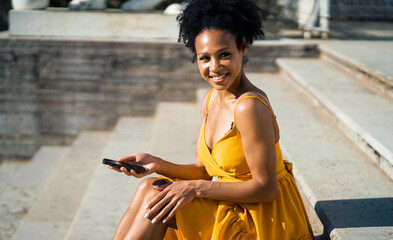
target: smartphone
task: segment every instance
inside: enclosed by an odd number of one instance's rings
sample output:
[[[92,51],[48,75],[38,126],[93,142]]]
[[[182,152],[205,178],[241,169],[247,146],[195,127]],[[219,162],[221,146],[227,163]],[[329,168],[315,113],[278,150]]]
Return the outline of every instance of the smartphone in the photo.
[[[123,163],[113,160],[105,158],[102,161],[102,163],[108,165],[120,168],[123,167],[124,167],[129,171],[133,170],[138,173],[145,173],[148,171],[145,168],[135,164],[129,164]]]

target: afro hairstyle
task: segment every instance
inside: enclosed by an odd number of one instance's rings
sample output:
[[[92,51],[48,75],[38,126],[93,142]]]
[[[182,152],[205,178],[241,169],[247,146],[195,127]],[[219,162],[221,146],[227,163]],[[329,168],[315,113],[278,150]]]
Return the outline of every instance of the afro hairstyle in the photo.
[[[235,36],[238,49],[240,49],[244,38],[248,47],[251,45],[255,39],[264,39],[264,33],[262,29],[262,10],[252,2],[245,0],[189,0],[186,8],[177,16],[177,20],[179,23],[179,35],[178,42],[184,41],[185,46],[194,54],[193,63],[195,60],[196,51],[195,46],[195,40],[198,35],[205,30],[210,29],[216,29],[228,31]]]

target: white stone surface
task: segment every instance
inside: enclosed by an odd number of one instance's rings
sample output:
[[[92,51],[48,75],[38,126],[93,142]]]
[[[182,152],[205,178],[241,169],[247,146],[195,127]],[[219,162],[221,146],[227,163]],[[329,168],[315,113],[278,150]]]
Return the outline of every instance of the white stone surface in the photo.
[[[124,3],[121,5],[121,9],[126,10],[150,10],[154,9],[155,6],[161,2],[163,2],[163,0],[128,0],[128,1]]]
[[[81,203],[77,213],[65,239],[83,240],[98,239],[111,239],[115,231],[117,225],[128,206],[138,185],[141,180],[114,171],[109,169],[103,164],[98,164],[93,175],[90,183]],[[137,152],[150,152],[150,145],[152,118],[129,118],[123,117],[118,121],[110,139],[103,150],[103,157],[110,158],[115,158],[128,155]]]
[[[18,178],[19,174],[19,172],[31,161],[25,160],[4,160],[0,165],[0,196],[4,190],[16,179]]]
[[[393,133],[393,104],[391,100],[380,96],[367,88],[362,86],[349,76],[342,73],[330,65],[314,59],[279,59],[277,62],[283,70],[289,74],[294,81],[318,107],[326,111],[331,120],[334,120],[347,136],[375,161],[379,164],[384,171],[393,179],[393,143],[392,139]]]
[[[56,8],[50,8],[44,11],[32,10],[10,10],[10,29],[9,31],[11,36],[50,36],[73,37],[108,38],[178,38],[178,26],[176,20],[176,16],[155,12],[146,13],[142,12],[126,12],[114,10],[98,11],[71,11],[67,9]]]
[[[69,147],[45,146],[39,149],[32,159],[30,163],[21,170],[16,178],[15,177],[11,183],[10,181],[0,196],[0,239],[5,240],[9,240],[11,238],[26,214],[35,201],[43,187],[53,175],[53,171],[69,151]]]
[[[166,8],[164,11],[165,14],[173,15],[177,15],[181,13],[181,12],[185,6],[185,4],[182,4],[174,3],[172,4],[171,4],[167,7]]]
[[[74,10],[99,10],[106,9],[106,0],[72,0],[68,5],[69,8]]]
[[[49,0],[12,0],[12,6],[13,8],[18,10],[27,9],[43,9],[49,6]]]
[[[196,144],[198,137],[201,120],[199,107],[192,103],[176,103],[162,102],[158,104],[156,111],[156,116],[154,120],[152,144],[152,150],[153,154],[157,155],[166,160],[179,164],[189,164],[195,162],[196,152]]]
[[[73,220],[82,198],[90,181],[95,166],[99,164],[102,151],[110,135],[108,132],[82,132],[74,142],[70,151],[53,172],[52,178],[50,180],[40,193],[35,204],[31,208],[21,223],[18,229],[13,236],[12,240],[21,240],[64,239],[65,236]]]

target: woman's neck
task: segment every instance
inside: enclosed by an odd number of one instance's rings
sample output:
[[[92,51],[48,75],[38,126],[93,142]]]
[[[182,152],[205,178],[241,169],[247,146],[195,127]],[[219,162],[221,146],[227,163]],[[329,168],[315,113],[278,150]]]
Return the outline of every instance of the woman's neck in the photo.
[[[251,83],[246,76],[243,70],[239,74],[239,80],[235,81],[228,89],[222,90],[217,90],[217,97],[222,101],[230,100],[234,100],[236,99],[250,88],[252,85]]]

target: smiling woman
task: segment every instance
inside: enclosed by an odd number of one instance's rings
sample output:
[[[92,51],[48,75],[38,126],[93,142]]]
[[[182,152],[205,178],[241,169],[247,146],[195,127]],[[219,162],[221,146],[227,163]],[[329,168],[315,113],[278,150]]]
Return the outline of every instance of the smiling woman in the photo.
[[[158,157],[143,153],[137,153],[118,159],[122,163],[135,163],[147,169],[146,173],[129,172],[126,168],[108,167],[134,177],[142,177],[156,172],[164,177],[158,178],[146,178],[140,184],[129,207],[118,225],[114,239],[281,239],[313,239],[312,232],[304,206],[291,171],[293,165],[283,160],[279,143],[279,130],[276,119],[266,94],[251,83],[244,72],[243,63],[249,47],[256,38],[262,38],[260,9],[247,0],[193,0],[178,18],[180,25],[180,38],[193,54],[201,75],[212,87],[204,96],[201,108],[201,125],[197,148],[197,156],[194,164],[186,165],[173,164]],[[218,177],[218,181],[211,181],[213,176]]]
[[[237,47],[234,35],[226,31],[213,29],[209,29],[204,31],[197,36],[195,40],[195,47],[197,50],[197,60],[201,76],[215,88],[220,89],[225,89],[233,85],[234,82],[239,81],[243,74],[242,67],[242,58],[248,53],[244,43],[241,50]]]

